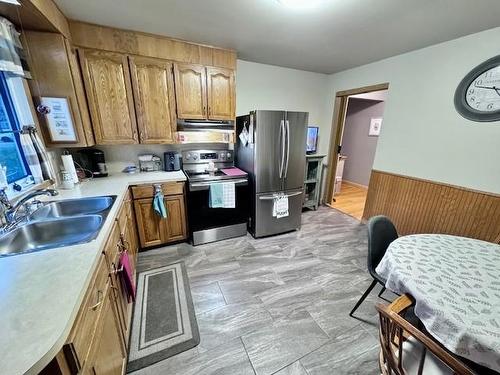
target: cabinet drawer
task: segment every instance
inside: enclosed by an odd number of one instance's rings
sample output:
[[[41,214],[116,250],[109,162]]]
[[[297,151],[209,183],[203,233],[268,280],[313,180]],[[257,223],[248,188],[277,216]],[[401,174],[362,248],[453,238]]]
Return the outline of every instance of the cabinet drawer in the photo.
[[[83,366],[87,358],[91,344],[94,338],[96,327],[106,293],[107,280],[109,276],[108,269],[104,256],[101,256],[93,282],[87,293],[83,304],[80,309],[77,320],[72,332],[70,339],[75,354],[80,365]]]
[[[155,189],[155,185],[161,185],[162,192],[165,196],[172,195],[176,195],[183,194],[184,190],[184,182],[167,182],[169,183],[141,185],[131,187],[134,200],[135,199],[150,198],[154,197]]]

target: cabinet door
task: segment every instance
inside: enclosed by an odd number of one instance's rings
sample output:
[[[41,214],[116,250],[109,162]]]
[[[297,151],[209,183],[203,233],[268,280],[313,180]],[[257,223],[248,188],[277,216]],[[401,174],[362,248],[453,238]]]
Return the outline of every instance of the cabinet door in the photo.
[[[167,241],[170,242],[182,240],[187,237],[185,208],[184,199],[184,195],[176,195],[174,196],[169,196],[165,197],[165,204],[167,209],[168,215],[167,219],[162,221],[162,223],[165,227],[165,231],[167,234]]]
[[[206,72],[204,66],[191,64],[174,64],[175,88],[177,111],[177,117],[184,119],[206,119]]]
[[[94,375],[121,375],[124,369],[126,356],[124,345],[120,331],[120,324],[114,308],[110,293],[107,294],[100,317],[99,326],[100,330],[97,334],[92,349],[92,355],[89,362],[84,371],[85,374]]]
[[[134,201],[134,205],[141,248],[160,245],[166,241],[166,235],[160,226],[162,220],[155,212],[152,205],[153,200],[149,197],[144,199],[139,199]]]
[[[137,256],[139,245],[137,235],[137,228],[136,221],[132,205],[132,201],[126,202],[128,231],[127,232],[126,239],[129,243],[129,252],[133,262],[133,268],[135,271],[136,260],[137,262]]]
[[[227,69],[208,67],[207,70],[207,78],[208,118],[214,120],[234,120],[235,116],[235,84],[234,71]]]
[[[173,85],[172,66],[170,62],[158,59],[142,57],[129,57],[131,71],[137,121],[139,132],[139,139],[141,143],[173,143],[176,122]]]
[[[94,142],[87,105],[83,89],[83,84],[74,50],[66,39],[61,34],[33,31],[26,31],[23,33],[25,42],[29,50],[29,64],[33,79],[28,81],[32,93],[35,98],[35,102],[39,101],[40,97],[66,97],[69,103],[74,127],[77,138],[76,142],[64,142],[54,141],[49,132],[46,118],[37,112],[46,146],[51,147],[81,147],[92,146]]]
[[[79,50],[83,76],[94,130],[96,144],[129,144],[138,143],[138,137],[128,63],[125,55],[109,52],[90,50]]]

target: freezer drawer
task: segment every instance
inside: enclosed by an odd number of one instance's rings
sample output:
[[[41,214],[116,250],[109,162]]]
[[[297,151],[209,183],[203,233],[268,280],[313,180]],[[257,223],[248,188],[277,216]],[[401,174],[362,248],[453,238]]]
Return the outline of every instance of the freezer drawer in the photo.
[[[254,218],[255,222],[252,226],[256,229],[252,234],[256,237],[262,237],[299,229],[301,225],[301,218],[303,198],[303,191],[303,189],[285,192],[289,198],[289,216],[280,218],[273,217],[273,195],[268,193],[266,194],[257,194],[256,199],[255,214]]]

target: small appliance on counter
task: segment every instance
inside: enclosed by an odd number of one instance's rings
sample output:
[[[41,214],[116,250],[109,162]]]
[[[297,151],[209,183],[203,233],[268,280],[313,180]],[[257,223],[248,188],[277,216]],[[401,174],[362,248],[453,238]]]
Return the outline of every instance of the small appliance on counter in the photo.
[[[160,171],[161,169],[161,160],[159,156],[152,154],[143,154],[145,155],[140,155],[138,156],[139,164],[139,168],[141,172],[147,172]]]
[[[180,153],[176,152],[165,152],[164,155],[164,170],[167,171],[177,171],[181,170],[182,166],[182,157]]]
[[[250,199],[248,179],[248,174],[233,166],[234,154],[232,150],[189,150],[182,152],[183,170],[188,179],[187,190],[187,206],[190,237],[194,245],[217,241],[229,238],[247,235],[247,223],[250,211]],[[231,193],[232,203],[225,207],[219,205],[215,206],[212,203],[212,190],[222,190],[230,184],[234,184],[234,197]]]
[[[90,148],[86,148],[78,151],[75,155],[76,166],[81,169],[85,172],[85,177],[89,178],[92,177],[96,178],[103,177],[107,177],[108,175],[107,165],[106,165],[104,152],[98,149]]]

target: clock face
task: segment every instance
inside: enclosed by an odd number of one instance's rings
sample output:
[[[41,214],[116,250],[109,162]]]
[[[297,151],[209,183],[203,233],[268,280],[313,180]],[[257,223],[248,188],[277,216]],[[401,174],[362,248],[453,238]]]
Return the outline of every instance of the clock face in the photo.
[[[455,106],[458,112],[464,117],[473,121],[500,121],[500,55],[488,60],[477,66],[465,76],[456,89],[454,100]]]
[[[483,112],[494,112],[500,110],[500,67],[495,67],[484,72],[475,78],[473,82],[468,86],[466,96],[466,102],[470,107]]]

